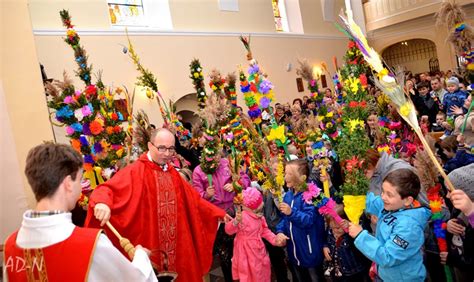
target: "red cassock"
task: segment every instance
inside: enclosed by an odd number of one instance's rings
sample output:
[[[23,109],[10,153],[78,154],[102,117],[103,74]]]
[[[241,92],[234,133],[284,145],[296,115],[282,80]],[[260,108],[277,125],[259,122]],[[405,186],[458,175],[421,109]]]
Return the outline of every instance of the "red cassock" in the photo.
[[[152,251],[150,258],[155,268],[159,271],[164,271],[164,258],[167,258],[168,270],[178,272],[178,281],[202,281],[202,276],[209,271],[212,261],[213,244],[216,236],[218,220],[224,217],[225,211],[202,199],[193,187],[182,179],[179,173],[170,165],[168,171],[163,171],[161,167],[148,159],[147,155],[143,153],[137,161],[121,170],[108,181],[95,189],[90,198],[89,207],[85,225],[89,227],[98,227],[99,223],[94,216],[93,209],[97,203],[103,203],[111,207],[111,215],[110,222],[122,236],[129,239],[133,245],[140,245]],[[105,227],[108,236],[115,246],[126,255],[115,235]]]

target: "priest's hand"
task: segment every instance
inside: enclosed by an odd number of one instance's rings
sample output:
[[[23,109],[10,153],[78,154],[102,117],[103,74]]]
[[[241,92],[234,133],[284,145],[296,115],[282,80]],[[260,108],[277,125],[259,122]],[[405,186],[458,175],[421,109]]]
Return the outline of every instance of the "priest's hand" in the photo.
[[[106,221],[109,221],[111,213],[111,211],[109,207],[105,204],[101,203],[99,203],[95,205],[94,210],[94,215],[97,220],[100,221],[100,225],[102,226],[108,222]]]
[[[149,249],[145,248],[140,245],[136,245],[135,248],[137,250],[141,249],[142,250],[148,255],[146,256],[150,256],[151,255],[151,251]]]

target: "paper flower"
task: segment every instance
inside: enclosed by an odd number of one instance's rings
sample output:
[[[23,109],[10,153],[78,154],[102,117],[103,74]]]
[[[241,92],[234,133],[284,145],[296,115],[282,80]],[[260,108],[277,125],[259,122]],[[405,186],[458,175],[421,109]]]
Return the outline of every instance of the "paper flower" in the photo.
[[[250,66],[248,70],[248,72],[251,76],[251,74],[255,74],[259,72],[259,70],[260,70],[258,65],[256,64],[254,64]]]
[[[303,192],[303,194],[302,196],[304,201],[309,204],[312,204],[314,198],[318,197],[321,191],[321,189],[317,187],[314,183],[309,183],[307,186],[307,190]]]
[[[269,98],[266,97],[262,97],[260,100],[260,107],[263,108],[268,108],[271,102]]]
[[[70,106],[62,106],[56,113],[56,117],[59,118],[69,118],[73,116],[74,115],[73,111],[68,107]]]
[[[71,96],[67,96],[65,97],[63,102],[66,104],[71,104],[75,102],[74,98]]]
[[[80,153],[81,151],[81,144],[79,140],[77,139],[71,139],[71,145],[76,151]]]
[[[99,134],[103,131],[103,127],[99,121],[95,120],[89,124],[89,127],[90,131],[93,135],[97,135]]]
[[[411,104],[407,102],[408,103],[403,104],[400,108],[400,114],[404,116],[404,117],[408,117],[412,109]]]
[[[100,142],[96,142],[92,148],[92,150],[94,154],[98,154],[102,152],[103,150],[103,148]]]
[[[75,130],[70,126],[66,126],[66,133],[67,135],[71,135],[75,133]]]
[[[349,123],[350,132],[353,132],[355,130],[359,127],[364,128],[364,121],[357,119],[353,120],[355,119],[351,119],[350,118]]]
[[[86,163],[93,164],[95,162],[92,156],[93,155],[84,155],[84,162]]]
[[[273,90],[273,86],[271,82],[267,80],[264,80],[260,83],[259,87],[259,91],[264,94],[268,93],[272,88]]]
[[[82,126],[80,123],[75,123],[71,124],[71,129],[72,127],[74,131],[77,132],[82,132],[83,127]]]
[[[82,115],[85,117],[90,116],[92,114],[91,107],[89,105],[85,105],[81,110],[82,110]]]
[[[359,89],[360,80],[357,78],[349,78],[348,80],[348,84],[350,88],[353,93],[357,93]]]
[[[281,146],[286,143],[287,139],[285,135],[285,129],[284,125],[279,125],[281,126],[273,126],[270,131],[270,132],[267,137],[267,140],[270,141],[276,141],[276,143],[280,146]]]
[[[82,114],[82,109],[77,109],[74,111],[74,115],[78,121],[82,121],[84,117],[83,112]]]
[[[85,90],[86,96],[90,96],[98,94],[97,93],[97,89],[95,85],[88,85]]]

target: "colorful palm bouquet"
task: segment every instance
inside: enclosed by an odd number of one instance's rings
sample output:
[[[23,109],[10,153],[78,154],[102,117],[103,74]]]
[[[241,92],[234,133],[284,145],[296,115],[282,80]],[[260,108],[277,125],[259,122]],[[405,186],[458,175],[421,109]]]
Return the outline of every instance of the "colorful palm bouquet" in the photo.
[[[122,93],[121,89],[106,88],[102,82],[99,74],[96,84],[91,84],[91,67],[87,62],[86,52],[80,44],[80,38],[74,29],[68,11],[62,10],[60,14],[63,24],[67,29],[67,36],[64,41],[72,47],[78,67],[76,74],[87,86],[82,90],[75,89],[71,79],[64,72],[62,81],[57,80],[46,85],[46,92],[48,96],[47,106],[54,110],[51,121],[54,125],[65,127],[66,136],[70,138],[70,145],[84,157],[84,179],[89,181],[91,190],[84,191],[79,200],[80,206],[86,206],[88,202],[87,194],[99,184],[110,178],[120,167],[119,163],[127,154],[125,143],[126,134],[121,125],[126,120],[122,113],[115,108],[115,98]]]

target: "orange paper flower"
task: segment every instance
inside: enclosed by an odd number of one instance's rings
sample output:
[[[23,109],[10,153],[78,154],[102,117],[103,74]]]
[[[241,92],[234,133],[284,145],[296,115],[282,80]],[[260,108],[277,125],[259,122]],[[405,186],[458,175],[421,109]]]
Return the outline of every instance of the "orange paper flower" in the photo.
[[[81,144],[79,140],[77,139],[71,139],[71,145],[77,152],[81,153]]]
[[[100,122],[99,122],[96,120],[95,120],[90,123],[90,130],[92,134],[97,135],[101,133],[104,129]]]
[[[107,126],[106,129],[106,133],[109,135],[113,134],[114,130],[115,129],[111,126]]]

